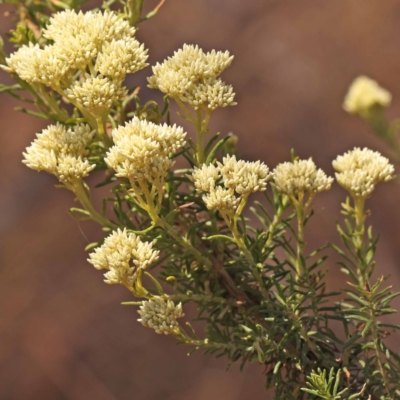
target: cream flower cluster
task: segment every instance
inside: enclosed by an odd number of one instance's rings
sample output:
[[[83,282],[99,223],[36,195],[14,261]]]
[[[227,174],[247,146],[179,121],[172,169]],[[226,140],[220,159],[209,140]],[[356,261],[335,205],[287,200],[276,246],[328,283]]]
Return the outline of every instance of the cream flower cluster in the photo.
[[[293,162],[285,162],[278,165],[273,172],[275,187],[279,192],[290,196],[293,195],[297,196],[301,193],[310,192],[312,195],[322,191],[329,190],[333,181],[333,178],[327,176],[322,170],[317,168],[314,162],[310,159],[306,160],[296,160]]]
[[[365,76],[360,76],[354,80],[349,89],[344,101],[343,108],[348,112],[354,114],[358,114],[364,117],[368,115],[368,113],[373,107],[378,106],[385,107],[390,105],[392,97],[390,93],[379,85],[377,82]]]
[[[137,320],[147,327],[154,329],[156,333],[168,335],[168,334],[175,335],[179,334],[179,324],[177,321],[178,318],[182,318],[184,315],[182,309],[182,304],[175,305],[173,301],[169,299],[167,300],[160,296],[156,296],[149,300],[143,302],[138,312],[142,318]]]
[[[88,154],[86,147],[95,134],[88,125],[80,124],[68,129],[64,126],[60,124],[51,125],[41,133],[36,135],[38,136],[26,150],[23,161],[28,167],[39,171],[44,170],[57,176],[62,183],[72,183],[76,180],[87,176],[95,167],[95,164],[91,165],[86,158]]]
[[[122,99],[126,92],[121,86],[126,74],[135,72],[147,66],[147,51],[134,37],[135,29],[131,27],[127,21],[121,18],[115,12],[97,12],[77,13],[73,10],[67,10],[56,14],[50,19],[49,24],[44,31],[44,37],[55,43],[42,49],[37,45],[23,46],[6,60],[8,67],[2,66],[8,71],[16,74],[22,79],[31,84],[40,83],[58,89],[70,86],[72,78],[78,69],[82,72],[81,81],[76,82],[67,92],[68,96],[93,112],[101,112],[113,102]],[[84,74],[89,67],[91,75]]]
[[[362,149],[356,148],[351,151],[349,151],[343,155],[337,157],[333,162],[333,166],[336,172],[336,179],[341,186],[350,192],[353,197],[358,198],[368,198],[375,188],[375,185],[380,182],[385,182],[394,179],[394,166],[390,164],[388,159],[384,157],[378,152],[373,151],[367,148]]]
[[[68,64],[64,61],[62,51],[60,48],[53,46],[47,46],[43,49],[40,48],[38,44],[34,45],[30,42],[28,46],[24,45],[16,52],[6,59],[8,67],[3,65],[0,67],[10,73],[15,73],[23,80],[31,84],[41,83],[47,86],[56,86],[65,75],[70,68]]]
[[[163,179],[167,170],[175,163],[168,156],[174,153],[185,144],[185,138],[186,134],[181,127],[164,125],[158,125],[135,117],[123,126],[113,130],[112,134],[115,145],[109,150],[105,159],[106,163],[117,172],[117,177],[124,177],[133,180],[140,180],[145,179],[151,182],[155,182]]]
[[[193,108],[198,109],[202,108],[212,110],[221,107],[231,106],[235,105],[232,86],[226,84],[217,77],[231,64],[233,57],[227,52],[212,51],[205,54],[198,46],[189,45],[185,44],[182,49],[175,52],[173,56],[165,60],[162,64],[158,63],[153,67],[153,75],[148,79],[149,87],[158,89],[173,98],[178,98],[183,101],[189,103]]]
[[[223,157],[223,161],[216,166],[212,165],[203,165],[202,168],[195,168],[192,174],[192,179],[196,188],[200,192],[205,192],[203,199],[208,209],[215,209],[224,214],[230,215],[234,214],[242,198],[247,196],[251,193],[265,190],[267,183],[271,178],[268,167],[259,161],[255,162],[246,162],[242,160],[237,160],[235,156],[229,156]],[[222,177],[223,186],[216,185]],[[240,196],[236,197],[235,193]]]
[[[88,260],[97,270],[105,269],[109,271],[104,274],[106,284],[123,284],[131,288],[136,280],[138,271],[145,269],[158,259],[159,251],[153,250],[151,242],[142,242],[140,238],[133,233],[128,233],[126,229],[122,230],[118,229],[105,239],[104,244],[93,252]]]
[[[109,109],[116,100],[120,100],[127,94],[127,90],[119,85],[121,84],[104,77],[99,76],[95,77],[87,74],[85,80],[81,82],[77,82],[69,89],[66,92],[69,98],[78,102],[95,115],[101,115]]]

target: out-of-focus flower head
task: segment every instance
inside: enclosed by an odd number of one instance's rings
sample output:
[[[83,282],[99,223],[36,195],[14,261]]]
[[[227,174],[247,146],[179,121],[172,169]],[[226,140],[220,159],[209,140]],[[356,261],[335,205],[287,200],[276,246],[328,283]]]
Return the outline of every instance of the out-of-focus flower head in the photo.
[[[354,80],[350,86],[344,101],[343,108],[348,112],[354,114],[358,114],[363,117],[368,117],[370,111],[375,107],[386,107],[390,105],[392,97],[389,91],[383,88],[375,81],[365,76],[360,76]]]

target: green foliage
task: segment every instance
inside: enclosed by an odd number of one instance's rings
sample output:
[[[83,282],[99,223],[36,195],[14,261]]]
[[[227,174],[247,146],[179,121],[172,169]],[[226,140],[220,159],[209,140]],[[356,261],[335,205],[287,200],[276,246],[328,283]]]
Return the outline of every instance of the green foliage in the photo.
[[[205,331],[199,335],[189,323],[175,335],[178,342],[217,357],[225,356],[230,364],[237,361],[242,369],[249,361],[263,364],[267,388],[274,387],[276,400],[297,399],[400,399],[400,356],[388,347],[386,339],[390,330],[398,330],[400,326],[383,322],[379,319],[397,311],[390,304],[400,293],[393,293],[390,287],[383,287],[384,277],[374,281],[375,255],[378,239],[366,225],[365,199],[348,198],[343,205],[344,226],[337,224],[342,244],[329,246],[338,252],[342,259],[339,263],[350,282],[345,290],[338,292],[326,292],[328,246],[312,250],[305,247],[307,222],[313,217],[311,201],[315,193],[310,193],[305,201],[305,190],[289,195],[279,192],[273,183],[251,207],[255,222],[248,219],[242,212],[249,199],[245,196],[232,217],[208,208],[191,181],[192,169],[216,164],[221,155],[237,154],[236,136],[213,134],[207,126],[212,112],[208,109],[188,110],[180,100],[165,96],[161,105],[154,101],[141,102],[139,87],[131,87],[123,100],[114,102],[105,116],[95,119],[88,110],[68,101],[61,91],[46,88],[43,84],[29,84],[13,73],[14,85],[0,85],[0,93],[8,93],[27,105],[19,110],[31,115],[72,127],[81,122],[88,123],[96,132],[94,139],[89,142],[87,148],[89,163],[97,165],[92,174],[98,177],[96,187],[106,187],[110,190],[99,212],[94,207],[90,197],[96,192],[81,180],[60,186],[73,191],[81,206],[69,208],[70,215],[79,220],[92,220],[102,225],[104,237],[88,245],[87,252],[99,248],[109,234],[119,228],[138,235],[142,241],[151,242],[161,255],[148,270],[139,272],[136,283],[128,288],[136,301],[126,301],[124,305],[139,306],[141,302],[159,296],[177,303],[194,303],[197,309],[197,320],[205,322]],[[114,144],[108,132],[121,126],[134,117],[157,124],[166,123],[172,125],[169,106],[171,100],[175,100],[181,109],[181,116],[192,124],[197,137],[171,157],[183,157],[187,167],[180,170],[169,170],[157,198],[153,185],[146,181],[141,187],[146,197],[146,202],[140,202],[131,179],[117,177],[105,160],[106,151]],[[49,44],[41,34],[51,15],[63,9],[80,10],[84,2],[80,0],[22,2],[9,0],[15,7],[16,28],[9,34],[9,40],[17,48],[30,43]],[[143,0],[110,0],[101,7],[106,10],[114,9],[133,26],[156,15],[163,1],[151,12],[142,17]],[[5,65],[7,56],[0,42],[0,63]],[[80,71],[71,79],[78,81],[88,70]],[[299,160],[292,151],[292,162]]]

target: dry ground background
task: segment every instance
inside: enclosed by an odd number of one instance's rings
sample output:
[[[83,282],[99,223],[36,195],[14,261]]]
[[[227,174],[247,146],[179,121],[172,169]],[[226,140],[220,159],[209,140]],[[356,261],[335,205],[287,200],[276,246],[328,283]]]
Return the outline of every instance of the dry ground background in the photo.
[[[98,227],[88,222],[79,224],[68,216],[66,211],[73,203],[69,193],[53,188],[54,179],[45,173],[38,174],[21,165],[21,153],[45,123],[12,110],[18,103],[3,94],[0,98],[0,184],[1,277],[0,282],[0,399],[5,400],[110,400],[114,399],[157,400],[259,400],[269,398],[263,388],[262,366],[251,365],[241,374],[234,365],[229,373],[225,372],[225,362],[196,354],[188,359],[185,347],[176,347],[170,338],[157,335],[138,324],[136,310],[118,305],[130,297],[123,288],[103,285],[101,274],[88,264],[83,249],[88,240],[99,237]],[[392,117],[400,114],[400,2],[396,0],[168,0],[155,20],[142,25],[138,36],[150,50],[150,63],[160,61],[184,43],[197,43],[206,49],[229,49],[235,56],[234,64],[223,76],[236,89],[238,106],[216,112],[211,127],[224,133],[232,131],[240,137],[239,145],[241,156],[246,159],[261,159],[271,166],[288,159],[291,146],[303,157],[313,156],[316,163],[332,175],[331,159],[353,146],[369,146],[386,154],[385,149],[362,122],[344,113],[341,108],[342,99],[351,80],[362,73],[377,79],[394,94],[394,102],[389,112]],[[369,203],[375,230],[383,234],[378,254],[379,268],[392,275],[392,283],[400,290],[399,202],[400,186],[393,182],[381,186]],[[308,230],[308,242],[314,245],[338,239],[334,226],[345,193],[336,185],[331,192],[320,195],[316,205],[316,217]],[[331,262],[332,277],[329,282],[331,288],[345,285],[345,279]],[[0,4],[0,33],[4,34],[11,26],[11,20],[2,15],[10,7]],[[131,79],[132,84],[145,85],[146,70]],[[149,90],[144,90],[146,98],[153,95]]]

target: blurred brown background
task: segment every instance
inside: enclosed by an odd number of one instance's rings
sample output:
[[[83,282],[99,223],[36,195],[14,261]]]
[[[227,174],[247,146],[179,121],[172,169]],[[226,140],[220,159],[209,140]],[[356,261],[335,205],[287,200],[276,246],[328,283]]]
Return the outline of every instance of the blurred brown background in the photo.
[[[122,287],[104,285],[101,274],[86,262],[85,245],[101,235],[97,226],[89,222],[79,224],[68,216],[67,208],[73,205],[72,194],[53,188],[54,177],[27,169],[21,162],[21,152],[47,123],[13,111],[18,102],[6,95],[0,95],[0,161],[1,165],[0,218],[1,252],[0,307],[0,399],[81,400],[126,400],[223,400],[266,399],[270,396],[264,391],[263,368],[257,365],[248,366],[241,374],[235,364],[226,374],[226,362],[197,354],[187,358],[187,348],[176,346],[171,338],[157,335],[136,322],[137,314],[134,308],[120,306],[119,302],[129,300],[129,293]],[[293,146],[301,157],[313,156],[317,164],[332,174],[331,160],[338,154],[355,146],[368,146],[388,154],[385,148],[358,118],[347,115],[341,108],[342,99],[351,80],[361,73],[371,76],[394,94],[394,102],[388,113],[391,117],[400,116],[400,2],[396,0],[301,0],[167,0],[157,17],[141,26],[138,36],[150,50],[150,63],[161,61],[184,43],[197,43],[205,49],[227,49],[236,56],[234,62],[222,77],[236,88],[238,107],[216,111],[211,128],[225,133],[232,131],[240,137],[239,150],[244,159],[261,159],[271,167],[288,158]],[[400,291],[399,201],[400,187],[394,182],[379,187],[369,202],[375,231],[382,233],[378,256],[378,269],[392,275],[391,283]],[[334,225],[345,193],[336,185],[331,192],[322,194],[316,202],[316,215],[308,231],[308,242],[315,245],[338,240]],[[330,287],[343,287],[346,281],[332,261]],[[4,34],[11,28],[11,18],[3,15],[10,7],[1,4],[0,33]],[[130,83],[145,86],[145,77],[151,74],[148,68],[132,78]],[[154,96],[156,92],[143,89],[144,99]],[[148,8],[156,5],[157,1],[147,0]],[[0,80],[9,82],[8,77],[1,72]]]

